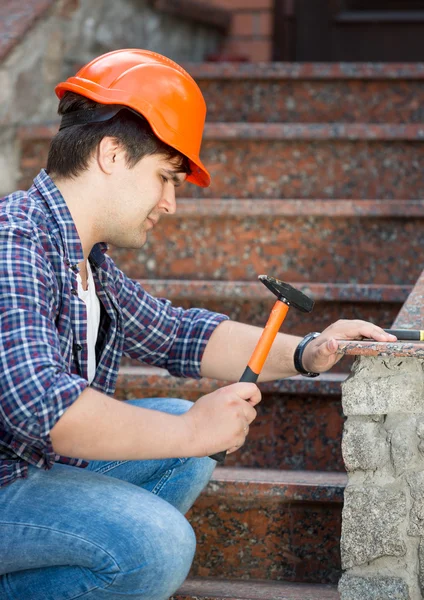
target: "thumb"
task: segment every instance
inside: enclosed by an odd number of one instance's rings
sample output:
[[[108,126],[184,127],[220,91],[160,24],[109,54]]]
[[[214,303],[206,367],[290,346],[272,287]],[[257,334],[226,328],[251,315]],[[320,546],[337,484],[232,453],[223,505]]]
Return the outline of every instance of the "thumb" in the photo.
[[[337,351],[338,347],[338,343],[335,338],[330,338],[325,345],[326,347],[327,355],[333,354]]]
[[[333,338],[324,341],[320,344],[315,346],[315,348],[311,348],[311,352],[306,361],[304,360],[304,365],[313,372],[321,372],[331,367],[337,360],[335,362],[335,354],[338,347],[338,342]]]

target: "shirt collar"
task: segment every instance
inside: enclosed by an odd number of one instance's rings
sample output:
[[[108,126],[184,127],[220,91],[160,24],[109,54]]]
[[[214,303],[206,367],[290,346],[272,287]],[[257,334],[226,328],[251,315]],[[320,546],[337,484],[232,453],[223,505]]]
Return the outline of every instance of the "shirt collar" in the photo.
[[[61,193],[53,181],[43,168],[34,180],[34,184],[37,189],[47,204],[59,229],[62,239],[65,251],[65,255],[71,267],[75,267],[80,262],[84,260],[83,250],[79,235],[68,207]],[[94,246],[90,254],[96,265],[100,265],[104,259],[104,254],[107,249],[107,244],[103,243],[99,243]]]

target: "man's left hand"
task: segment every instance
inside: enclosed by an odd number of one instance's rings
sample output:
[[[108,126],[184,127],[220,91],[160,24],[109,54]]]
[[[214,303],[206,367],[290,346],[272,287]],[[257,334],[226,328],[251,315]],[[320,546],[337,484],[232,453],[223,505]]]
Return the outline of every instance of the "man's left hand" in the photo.
[[[316,338],[309,343],[304,350],[302,363],[305,369],[311,372],[322,373],[332,368],[343,356],[337,353],[338,345],[338,340],[359,340],[365,338],[369,338],[381,342],[394,342],[398,339],[395,336],[388,334],[381,328],[368,322],[360,320],[338,320],[327,328]]]

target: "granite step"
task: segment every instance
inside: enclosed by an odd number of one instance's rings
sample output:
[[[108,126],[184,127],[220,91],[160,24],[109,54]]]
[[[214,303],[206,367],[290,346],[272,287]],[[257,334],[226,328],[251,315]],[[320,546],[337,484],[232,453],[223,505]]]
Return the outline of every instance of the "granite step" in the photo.
[[[330,473],[218,467],[211,481],[188,514],[188,518],[194,528],[198,543],[196,556],[190,575],[196,577],[234,579],[261,579],[271,581],[336,584],[340,576],[340,537],[343,494],[347,479],[345,473]]]
[[[424,157],[424,125],[376,124],[301,124],[263,123],[211,123],[206,126],[202,148],[202,158],[210,170],[213,182],[210,188],[202,189],[195,186],[183,186],[181,194],[195,198],[299,198],[414,199],[424,195],[424,180],[422,176]],[[27,188],[38,170],[45,165],[50,140],[57,128],[57,123],[36,126],[24,126],[19,129],[18,136],[22,158],[20,187]]]
[[[236,114],[239,121],[262,122],[299,122],[310,123],[327,122],[414,123],[424,122],[424,70],[422,64],[324,63],[237,63],[216,63],[196,64],[192,63],[184,65],[198,83],[205,97],[208,109],[207,118],[208,122],[233,121]]]
[[[123,270],[136,278],[177,278],[209,280],[250,280],[259,272],[279,273],[282,279],[301,281],[320,281],[343,282],[360,279],[361,283],[388,284],[415,284],[422,267],[421,255],[424,244],[424,200],[340,200],[258,199],[205,199],[201,200],[183,198],[178,200],[177,214],[163,217],[159,225],[149,233],[147,243],[139,250],[114,249],[112,254]]]
[[[252,580],[240,581],[216,579],[208,579],[194,578],[186,581],[180,589],[169,600],[339,600],[339,595],[336,586],[321,584],[298,584],[279,582]]]
[[[321,331],[339,318],[368,320],[384,327],[390,327],[413,286],[408,285],[339,284],[291,281],[284,277],[284,272],[278,272],[278,276],[315,300],[313,312],[309,314],[290,309],[281,330],[296,335],[305,335],[311,331]],[[139,280],[146,291],[157,297],[169,298],[174,305],[186,308],[199,307],[227,314],[231,319],[264,327],[275,299],[266,288],[256,280],[258,272],[252,282],[234,281],[156,280]],[[272,275],[273,272],[265,271]]]
[[[181,187],[181,195],[198,198],[297,198],[408,199],[421,198],[424,193],[424,179],[422,175],[424,163],[424,125],[353,124],[213,123],[206,126],[201,158],[209,168],[213,185],[204,189],[193,186]]]
[[[341,449],[341,441],[343,418],[340,399],[341,395],[341,384],[348,375],[331,371],[313,379],[298,376],[278,381],[259,384],[262,394],[262,401],[258,409],[258,416],[251,425],[248,437],[243,447],[239,451],[228,455],[224,467],[234,467],[270,468],[292,470],[344,471]],[[125,400],[146,397],[179,397],[194,401],[199,397],[223,386],[226,382],[208,379],[194,380],[171,377],[166,370],[144,366],[123,366],[120,371],[117,384],[116,398]]]

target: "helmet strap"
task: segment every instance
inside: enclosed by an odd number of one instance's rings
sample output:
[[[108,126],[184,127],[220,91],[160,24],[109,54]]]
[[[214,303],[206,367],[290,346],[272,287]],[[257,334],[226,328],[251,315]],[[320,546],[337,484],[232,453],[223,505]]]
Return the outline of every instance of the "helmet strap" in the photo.
[[[70,112],[62,116],[61,122],[59,127],[59,131],[65,128],[76,125],[82,125],[103,122],[111,119],[122,110],[128,110],[140,117],[141,115],[137,112],[129,107],[122,105],[107,105],[93,109],[87,109]]]

